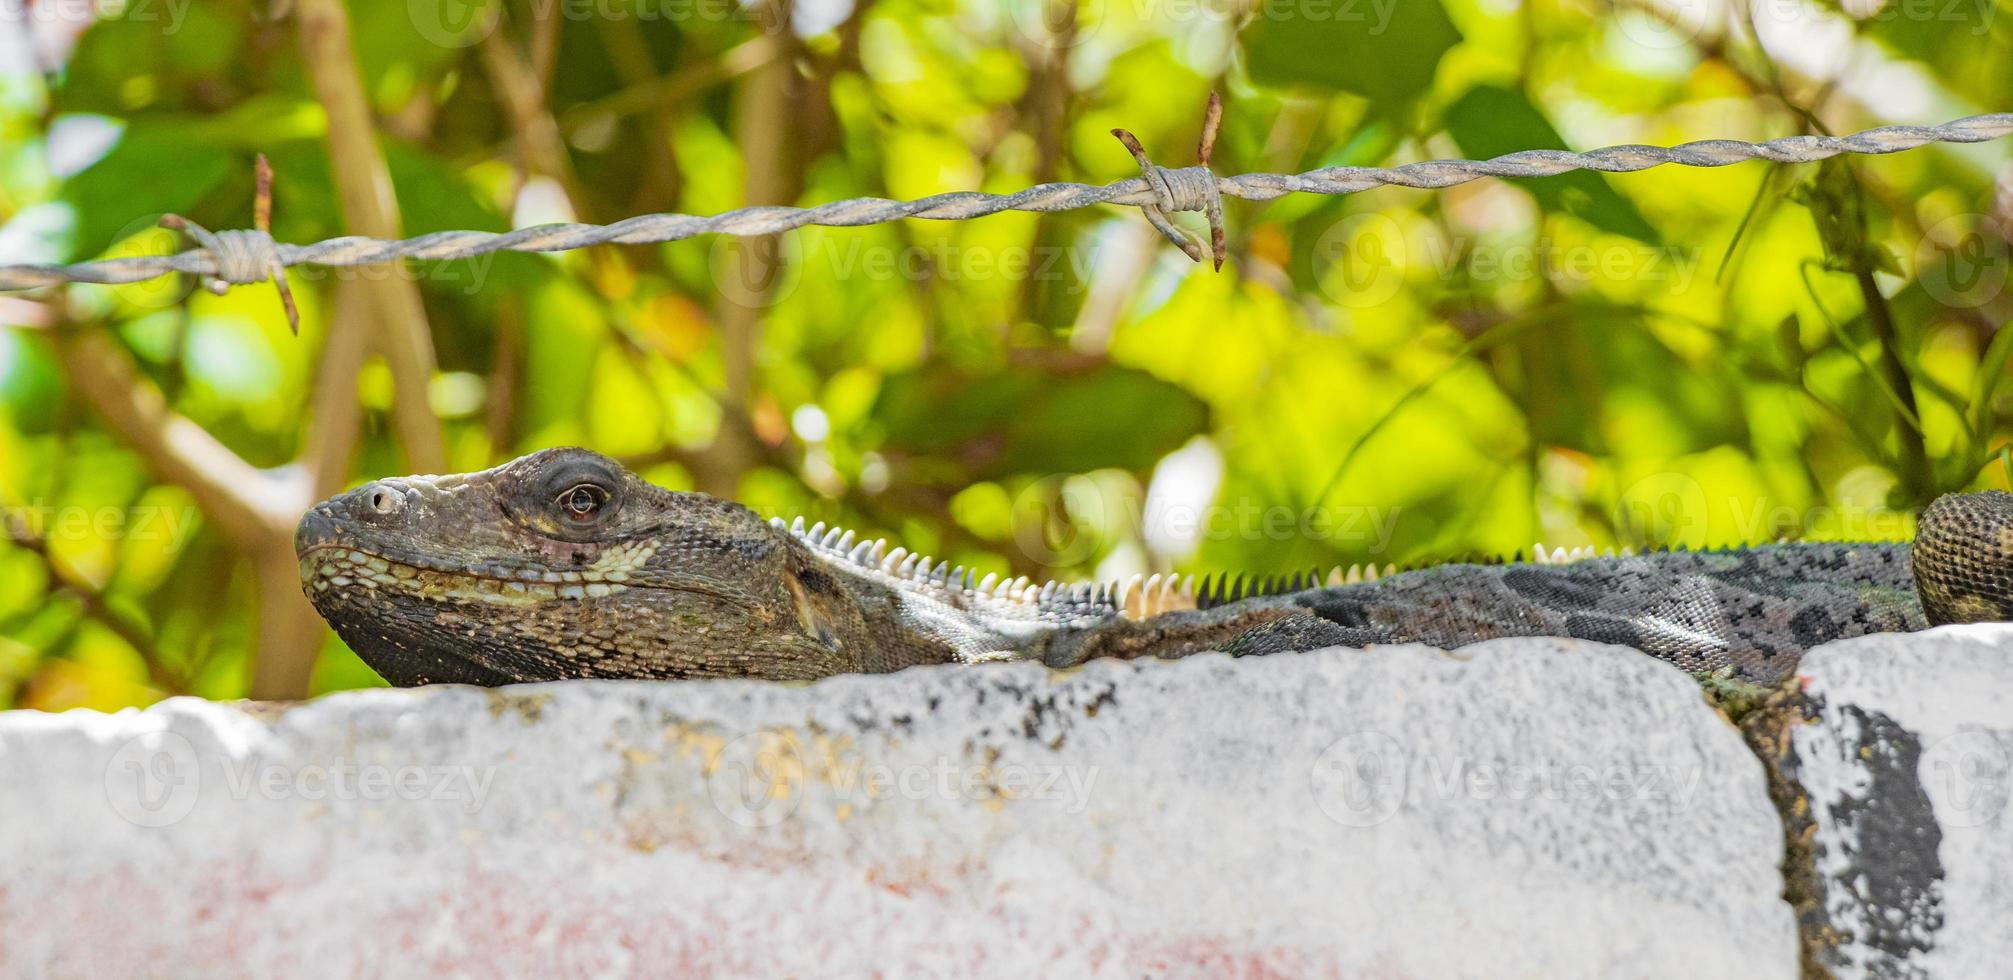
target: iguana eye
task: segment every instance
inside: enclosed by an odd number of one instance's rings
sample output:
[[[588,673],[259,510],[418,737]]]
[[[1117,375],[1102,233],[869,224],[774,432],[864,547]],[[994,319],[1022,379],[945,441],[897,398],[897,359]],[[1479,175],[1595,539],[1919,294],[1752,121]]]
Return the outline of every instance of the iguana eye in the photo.
[[[609,498],[608,492],[594,484],[577,484],[561,493],[556,501],[567,516],[577,521],[586,521],[592,519],[601,509]]]

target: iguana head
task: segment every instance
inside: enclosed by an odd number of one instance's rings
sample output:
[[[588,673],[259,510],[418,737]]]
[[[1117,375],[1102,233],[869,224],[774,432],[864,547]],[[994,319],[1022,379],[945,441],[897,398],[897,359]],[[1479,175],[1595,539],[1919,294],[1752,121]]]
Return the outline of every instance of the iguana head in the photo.
[[[736,503],[652,486],[600,454],[571,448],[542,451],[490,470],[462,475],[379,480],[317,504],[302,520],[295,540],[304,589],[320,613],[367,663],[396,685],[447,682],[494,684],[576,677],[817,677],[859,670],[868,632],[854,600],[799,540]]]

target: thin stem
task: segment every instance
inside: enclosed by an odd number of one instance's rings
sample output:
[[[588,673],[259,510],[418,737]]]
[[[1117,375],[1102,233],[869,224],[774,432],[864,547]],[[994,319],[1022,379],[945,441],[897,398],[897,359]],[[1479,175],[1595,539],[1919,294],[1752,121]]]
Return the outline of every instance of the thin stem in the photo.
[[[401,223],[392,182],[356,65],[348,19],[342,0],[300,0],[297,8],[303,57],[319,102],[326,109],[331,164],[346,227],[351,233],[376,237],[399,237]],[[391,370],[395,391],[394,420],[410,465],[419,472],[443,472],[447,467],[442,429],[429,404],[429,387],[436,365],[432,338],[416,283],[404,276],[370,277],[362,281],[377,315],[378,342]]]
[[[54,585],[77,599],[85,616],[103,626],[116,635],[139,656],[153,686],[171,694],[184,694],[190,690],[189,679],[168,665],[147,630],[108,603],[102,587],[92,582],[49,547],[47,539],[33,530],[15,513],[9,511],[0,515],[8,542],[36,556]]]

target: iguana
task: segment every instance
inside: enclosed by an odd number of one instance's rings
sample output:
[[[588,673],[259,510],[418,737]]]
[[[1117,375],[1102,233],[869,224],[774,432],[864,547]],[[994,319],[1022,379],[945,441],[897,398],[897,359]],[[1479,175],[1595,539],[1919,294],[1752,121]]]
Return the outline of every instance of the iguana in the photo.
[[[365,661],[395,685],[454,682],[486,685],[574,678],[750,677],[796,679],[933,664],[1029,660],[1062,667],[1099,657],[1168,657],[1213,650],[1244,654],[1414,641],[1450,648],[1502,636],[1557,635],[1630,645],[1685,669],[1767,686],[1789,676],[1805,648],[1865,633],[1922,629],[1931,623],[2013,619],[2013,493],[1945,496],[1923,512],[1913,550],[1905,543],[1810,543],[1499,564],[1450,564],[1387,575],[1350,573],[1338,585],[1303,574],[1264,584],[1193,584],[1166,576],[1111,588],[975,576],[839,529],[768,520],[731,501],[652,486],[601,454],[572,448],[541,451],[480,473],[379,480],[315,505],[298,526],[296,544],[305,591],[318,610]]]

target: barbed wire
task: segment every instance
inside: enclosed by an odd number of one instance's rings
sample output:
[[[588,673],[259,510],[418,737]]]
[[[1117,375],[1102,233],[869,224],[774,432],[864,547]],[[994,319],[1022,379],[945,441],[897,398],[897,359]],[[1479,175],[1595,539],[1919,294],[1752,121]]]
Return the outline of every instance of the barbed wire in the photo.
[[[1798,135],[1756,143],[1719,138],[1665,147],[1631,144],[1584,151],[1524,150],[1481,161],[1437,160],[1386,167],[1331,166],[1296,174],[1257,173],[1218,177],[1204,165],[1170,169],[1153,164],[1127,133],[1122,136],[1142,167],[1142,176],[1100,185],[1065,182],[1045,183],[1010,194],[958,191],[907,201],[862,197],[810,207],[749,206],[707,216],[657,212],[606,224],[558,223],[503,232],[443,231],[400,240],[345,236],[304,245],[275,242],[264,229],[206,232],[184,219],[180,224],[206,246],[170,255],[132,256],[68,264],[0,264],[0,292],[69,283],[127,284],[178,272],[202,277],[215,288],[267,280],[291,266],[349,267],[403,260],[455,260],[504,251],[535,253],[570,250],[593,245],[665,243],[707,234],[762,236],[809,226],[852,227],[905,219],[962,220],[1008,211],[1057,212],[1104,204],[1141,207],[1159,230],[1199,261],[1202,249],[1155,211],[1209,211],[1219,266],[1221,258],[1220,197],[1265,201],[1295,193],[1348,194],[1383,185],[1435,190],[1485,177],[1516,178],[1550,176],[1578,170],[1625,174],[1664,165],[1717,167],[1758,159],[1781,163],[1807,163],[1843,154],[1888,154],[1929,144],[1986,142],[2013,133],[2013,112],[1970,116],[1938,126],[1886,126],[1844,136]],[[1204,163],[1214,126],[1206,125]]]

